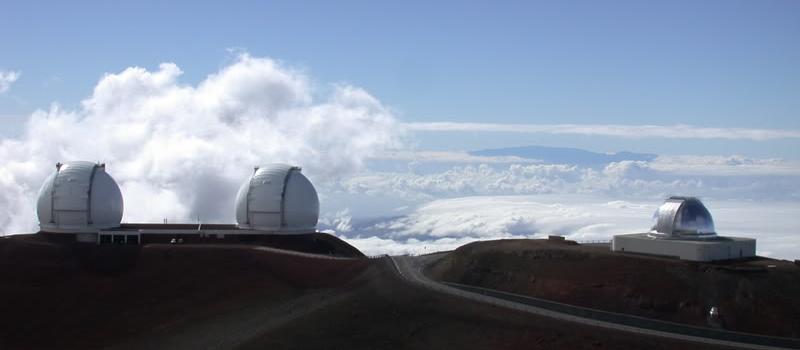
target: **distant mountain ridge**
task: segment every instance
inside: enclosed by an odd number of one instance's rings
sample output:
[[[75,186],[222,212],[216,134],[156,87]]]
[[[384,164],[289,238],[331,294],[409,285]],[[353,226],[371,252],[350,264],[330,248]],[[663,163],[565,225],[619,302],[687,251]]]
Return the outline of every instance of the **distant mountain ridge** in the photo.
[[[652,161],[658,156],[654,154],[638,153],[624,151],[608,154],[589,151],[582,149],[540,146],[524,146],[516,147],[470,151],[469,154],[476,156],[514,156],[522,158],[540,160],[546,163],[568,164],[584,166],[603,166],[609,163],[629,160],[632,161]]]

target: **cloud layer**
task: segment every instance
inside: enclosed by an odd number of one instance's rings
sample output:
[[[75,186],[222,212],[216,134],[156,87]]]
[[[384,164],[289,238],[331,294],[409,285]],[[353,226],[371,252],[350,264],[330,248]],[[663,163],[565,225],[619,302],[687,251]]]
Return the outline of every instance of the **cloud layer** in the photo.
[[[35,229],[34,201],[40,184],[58,161],[73,160],[103,161],[122,188],[125,200],[125,221],[194,220],[199,216],[205,222],[231,222],[233,217],[233,200],[238,187],[256,165],[275,162],[299,163],[311,179],[322,182],[340,177],[360,169],[366,157],[396,145],[399,141],[395,118],[380,102],[362,89],[347,85],[335,85],[328,96],[317,96],[309,78],[302,72],[267,58],[258,58],[243,54],[231,64],[212,74],[195,86],[183,84],[178,80],[182,72],[177,65],[166,62],[153,71],[137,67],[106,75],[97,83],[92,94],[76,110],[65,110],[56,105],[47,110],[39,110],[30,117],[21,138],[0,140],[0,232],[23,232]]]
[[[799,259],[800,240],[795,237],[794,218],[800,215],[800,207],[796,204],[800,196],[800,168],[796,163],[775,159],[756,159],[737,156],[662,156],[649,161],[630,161],[612,162],[598,169],[566,164],[535,164],[481,163],[482,159],[459,158],[464,164],[426,172],[417,172],[418,166],[405,171],[362,172],[341,180],[338,188],[326,190],[341,199],[336,202],[349,208],[323,224],[368,253],[420,253],[453,248],[475,240],[542,237],[551,233],[564,235],[577,240],[606,240],[615,234],[647,231],[652,213],[668,195],[700,195],[711,208],[721,234],[757,237],[759,254],[780,258]],[[395,204],[381,209],[381,217],[358,217],[376,206],[372,199]],[[454,158],[437,156],[427,161]],[[392,157],[398,161],[410,158]]]
[[[495,132],[523,133],[540,134],[569,134],[618,137],[638,139],[645,138],[711,139],[733,139],[760,140],[782,139],[786,138],[795,139],[800,138],[800,130],[766,129],[731,128],[717,128],[699,127],[688,125],[625,125],[603,124],[504,124],[482,123],[440,122],[430,122],[428,123],[408,123],[403,125],[410,131],[424,131]]]
[[[425,173],[409,172],[363,172],[344,179],[340,183],[340,191],[375,196],[391,196],[415,203],[419,203],[440,198],[483,195],[581,194],[606,195],[610,200],[619,199],[644,198],[657,200],[669,195],[686,194],[723,199],[766,200],[800,200],[800,166],[794,163],[771,159],[754,159],[736,156],[717,157],[671,156],[657,158],[652,161],[625,161],[608,163],[604,168],[597,169],[567,164],[475,164],[448,167],[444,170]]]

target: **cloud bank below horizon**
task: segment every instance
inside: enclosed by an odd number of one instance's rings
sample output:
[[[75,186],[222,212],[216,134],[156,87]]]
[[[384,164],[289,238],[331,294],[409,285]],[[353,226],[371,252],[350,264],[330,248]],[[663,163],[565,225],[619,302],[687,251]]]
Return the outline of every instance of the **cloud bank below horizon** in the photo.
[[[636,139],[649,138],[709,139],[750,140],[760,141],[778,139],[800,139],[800,130],[784,129],[732,128],[721,128],[701,127],[681,124],[675,125],[631,125],[609,124],[510,124],[455,122],[419,122],[402,124],[410,131],[441,132],[495,132],[540,134],[606,136]]]
[[[598,169],[567,164],[481,163],[482,159],[461,158],[478,162],[427,172],[416,172],[413,167],[406,171],[361,172],[344,179],[325,192],[334,194],[343,210],[323,221],[321,227],[328,228],[369,254],[386,253],[419,253],[453,249],[470,241],[513,238],[541,238],[549,234],[561,234],[579,240],[607,240],[615,234],[648,231],[652,213],[665,197],[672,195],[697,195],[709,204],[721,234],[758,238],[758,254],[779,258],[796,259],[800,243],[794,233],[795,219],[800,213],[800,194],[798,164],[774,159],[754,159],[737,156],[714,157],[702,156],[656,157],[653,161],[630,161],[612,162]]]
[[[424,204],[406,215],[371,223],[363,227],[354,227],[351,232],[337,232],[338,235],[368,254],[390,253],[395,254],[419,254],[452,249],[473,241],[500,239],[543,238],[550,234],[563,235],[570,239],[580,241],[607,241],[615,234],[647,232],[652,225],[651,216],[661,201],[608,201],[607,197],[588,195],[550,195],[518,196],[480,196],[437,200]],[[757,239],[757,254],[774,258],[797,259],[800,242],[796,239],[795,226],[791,219],[800,216],[800,207],[792,202],[773,202],[766,206],[757,202],[725,201],[704,201],[711,211],[719,235],[752,237]]]

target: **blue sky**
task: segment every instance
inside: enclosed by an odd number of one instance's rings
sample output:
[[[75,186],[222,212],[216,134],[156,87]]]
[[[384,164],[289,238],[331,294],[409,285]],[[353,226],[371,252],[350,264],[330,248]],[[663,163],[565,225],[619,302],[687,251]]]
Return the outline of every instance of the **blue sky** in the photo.
[[[22,118],[54,101],[70,107],[88,96],[100,77],[134,65],[154,69],[160,62],[175,62],[185,72],[181,80],[194,84],[232,60],[229,49],[241,49],[257,56],[268,56],[308,71],[318,84],[345,82],[362,87],[394,109],[401,120],[409,122],[442,121],[508,123],[683,124],[714,127],[800,129],[800,3],[793,1],[625,1],[493,2],[373,2],[369,1],[311,2],[253,2],[231,1],[212,3],[139,1],[130,3],[13,1],[3,3],[0,13],[0,32],[5,33],[0,54],[0,69],[22,72],[20,78],[0,100],[0,131],[7,136],[19,131]],[[445,143],[439,133],[421,133],[415,137],[425,147],[441,149],[530,144],[573,145],[599,150],[630,149],[663,153],[678,147],[679,153],[699,149],[706,153],[735,152],[763,156],[799,157],[796,140],[752,141],[653,142],[596,138],[511,135],[475,137],[461,133],[447,133]]]

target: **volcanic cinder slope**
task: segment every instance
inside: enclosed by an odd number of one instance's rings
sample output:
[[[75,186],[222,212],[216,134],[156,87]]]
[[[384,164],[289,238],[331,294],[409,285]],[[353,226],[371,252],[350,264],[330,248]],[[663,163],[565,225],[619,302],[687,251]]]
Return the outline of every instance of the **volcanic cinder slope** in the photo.
[[[428,268],[428,273],[435,279],[522,294],[569,304],[700,326],[708,326],[707,313],[711,306],[719,307],[725,329],[795,338],[800,336],[800,267],[791,262],[764,258],[712,263],[689,262],[672,259],[610,252],[607,245],[579,245],[569,241],[527,240],[500,240],[467,244],[450,253]]]
[[[102,348],[121,349],[161,348],[180,349],[258,349],[267,348],[426,349],[430,348],[501,349],[537,348],[542,349],[674,349],[704,349],[708,346],[642,336],[563,322],[460,299],[417,287],[399,276],[388,259],[344,259],[293,253],[247,245],[156,244],[133,246],[65,244],[50,241],[39,235],[0,238],[0,349]]]

